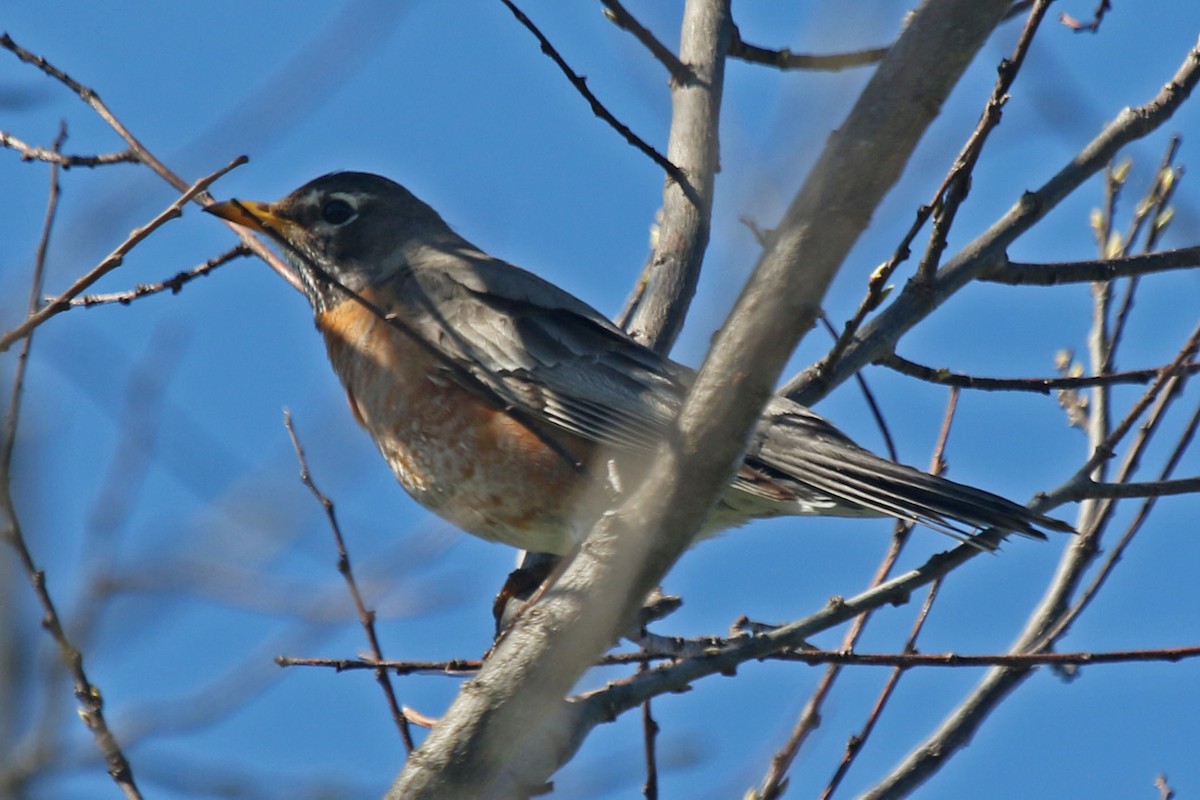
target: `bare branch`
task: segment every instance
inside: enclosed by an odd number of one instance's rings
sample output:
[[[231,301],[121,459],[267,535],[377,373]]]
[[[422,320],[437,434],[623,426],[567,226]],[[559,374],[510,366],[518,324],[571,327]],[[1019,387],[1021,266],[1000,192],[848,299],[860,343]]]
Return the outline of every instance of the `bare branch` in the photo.
[[[1001,61],[997,69],[998,77],[975,129],[962,149],[933,204],[932,228],[926,250],[916,270],[915,280],[920,283],[932,280],[946,246],[949,233],[958,211],[970,191],[971,176],[991,133],[1000,123],[1002,110],[1008,100],[1010,92],[1051,0],[1036,0],[1010,57]]]
[[[971,693],[885,777],[863,796],[873,800],[911,791],[930,777],[946,762],[947,756],[967,743],[992,709],[1029,676],[1028,668],[1015,666],[990,670]],[[1055,576],[1011,648],[1014,655],[1042,651],[1067,629],[1063,624],[1069,598],[1081,582],[1085,570],[1097,553],[1096,536],[1101,515],[1082,512],[1081,536],[1073,546],[1065,549]],[[1200,328],[1196,328],[1175,359],[1132,407],[1128,414],[1102,440],[1093,442],[1093,453],[1072,479],[1050,495],[1056,498],[1069,494],[1076,483],[1091,480],[1095,467],[1111,458],[1116,443],[1121,441],[1144,412],[1159,399],[1168,395],[1177,384],[1179,366],[1190,361],[1200,343]]]
[[[822,707],[840,672],[839,665],[830,665],[804,707],[786,745],[772,758],[770,768],[758,791],[758,797],[767,800],[781,796],[786,784],[786,773],[803,743],[820,723]],[[870,583],[872,587],[882,584],[889,576],[910,536],[912,525],[897,521],[891,545]],[[958,392],[952,388],[940,432],[932,453],[930,472],[941,475],[945,468],[944,452],[957,405]],[[838,650],[853,651],[871,616],[870,611],[855,618]],[[911,647],[936,594],[939,581],[935,581],[911,634],[906,653]],[[866,726],[869,729],[886,703],[886,699],[881,699]],[[843,762],[848,769],[849,759]]]
[[[958,208],[969,190],[970,177],[990,133],[999,123],[1001,110],[1047,7],[1049,0],[1039,0],[1034,7],[1010,58],[1002,61],[998,69],[998,78],[975,128],[935,192],[931,201],[918,209],[914,221],[888,261],[873,272],[868,280],[868,290],[852,318],[847,322],[836,343],[816,369],[824,372],[837,363],[856,337],[868,314],[878,308],[888,293],[888,282],[896,270],[911,254],[911,247],[918,233],[931,217],[934,222],[926,252],[918,266],[914,290],[931,281],[946,244],[946,238]]]
[[[1134,537],[1141,529],[1155,503],[1158,492],[1142,495],[1146,498],[1122,535],[1111,548],[1089,583],[1079,594],[1070,609],[1064,612],[1052,627],[1042,635],[1042,643],[1056,640],[1090,604],[1105,583],[1128,548]],[[1186,487],[1195,481],[1187,479],[1176,481],[1169,480],[1200,426],[1200,407],[1197,407],[1160,473],[1160,480],[1151,483],[1165,494],[1176,488]],[[1166,406],[1174,395],[1173,391],[1165,391],[1159,395],[1157,407],[1151,414],[1140,441],[1130,448],[1130,454],[1118,477],[1118,485],[1135,486],[1126,481],[1137,461],[1138,455],[1148,442],[1151,434],[1165,415]],[[1114,504],[1109,503],[1101,510],[1105,513],[1110,512]],[[1112,485],[1091,483],[1091,487]]]
[[[652,714],[651,701],[648,697],[642,704],[643,747],[646,766],[646,779],[643,785],[643,796],[649,800],[657,800],[658,794],[658,782],[656,750],[656,741],[660,729]],[[638,670],[643,672],[649,668],[643,661]]]
[[[941,268],[932,285],[922,287],[908,286],[894,298],[888,307],[861,329],[858,336],[834,365],[826,360],[789,381],[784,388],[784,394],[800,403],[811,405],[831,389],[868,364],[893,352],[895,344],[905,333],[971,280],[1003,264],[1007,247],[1087,180],[1105,167],[1122,147],[1149,134],[1166,122],[1187,98],[1200,80],[1200,44],[1188,51],[1177,72],[1151,100],[1141,106],[1124,109],[1074,158],[1038,190],[1026,193],[1001,219]]]
[[[47,586],[45,574],[37,565],[27,543],[12,493],[12,465],[27,362],[32,340],[31,332],[24,337],[15,373],[4,430],[5,439],[0,450],[0,511],[4,518],[3,538],[14,548],[42,609],[41,624],[58,646],[59,653],[72,678],[75,698],[80,704],[78,715],[92,735],[107,763],[110,775],[128,800],[140,800],[141,794],[135,782],[131,766],[105,717],[101,692],[88,678],[84,665],[84,656],[68,637]],[[59,165],[52,161],[50,171],[50,193],[30,291],[30,317],[36,316],[42,289],[46,248],[56,215],[59,196]],[[63,127],[53,149],[58,152],[67,133]]]
[[[851,736],[848,741],[840,763],[822,793],[821,800],[828,800],[840,784],[847,772],[873,731],[885,708],[893,695],[903,673],[903,667],[898,663],[881,690],[868,718],[859,732]],[[915,655],[916,640],[926,621],[944,580],[938,579],[932,583],[903,648],[903,656]]]
[[[333,534],[338,553],[337,569],[344,578],[358,614],[360,622],[366,634],[373,658],[377,663],[385,660],[375,627],[375,612],[367,608],[353,573],[348,553],[332,500],[317,488],[311,476],[306,457],[293,424],[290,410],[284,410],[284,424],[288,433],[300,467],[300,479],[323,508]],[[407,752],[414,750],[414,744],[406,715],[402,712],[387,670],[378,666],[375,670],[375,677],[383,691],[394,721],[400,733]]]
[[[1006,260],[978,277],[980,281],[1014,285],[1055,286],[1065,284],[1105,281],[1123,277],[1134,277],[1159,272],[1200,266],[1200,245],[1173,250],[1111,259],[1047,264],[1036,264],[1013,262]]]
[[[619,0],[602,0],[605,9],[604,13],[607,18],[621,29],[629,32],[646,47],[651,54],[667,68],[673,82],[680,84],[688,84],[695,78],[691,68],[683,62],[628,11]]]
[[[602,517],[556,584],[530,613],[522,615],[501,640],[479,674],[467,684],[398,777],[389,798],[520,796],[544,788],[547,776],[580,742],[583,707],[563,699],[582,673],[634,617],[640,602],[687,546],[729,477],[778,375],[801,334],[811,326],[825,290],[883,196],[895,181],[937,108],[1006,10],[1007,2],[931,0],[918,10],[843,124],[839,126],[781,223],[691,389],[669,440],[663,443],[628,499]],[[821,619],[847,619],[862,609],[847,602]],[[912,104],[915,95],[927,102]]]
[[[1102,375],[1022,378],[996,378],[976,376],[953,372],[945,368],[928,367],[893,354],[877,363],[899,373],[935,384],[987,391],[1023,391],[1047,394],[1053,391],[1071,390],[1101,385],[1136,384],[1146,384],[1158,377],[1165,367],[1109,373]],[[1179,366],[1183,374],[1193,374],[1200,370],[1200,363],[1190,362]]]
[[[735,27],[735,34],[729,50],[729,56],[748,62],[775,67],[781,70],[799,69],[815,71],[835,71],[878,63],[886,56],[889,48],[885,47],[870,48],[851,52],[819,55],[794,53],[786,48],[775,50],[765,48],[745,42]]]
[[[90,307],[115,303],[123,305],[127,305],[137,299],[166,291],[176,294],[187,284],[197,278],[206,276],[219,267],[237,258],[248,256],[253,252],[244,244],[240,243],[229,250],[189,270],[183,271],[163,281],[151,284],[139,284],[132,290],[102,294],[90,294],[72,299],[69,303],[71,307]]]
[[[575,88],[589,104],[594,114],[612,127],[630,144],[649,157],[679,183],[688,186],[686,175],[668,159],[616,118],[599,100],[587,86],[587,79],[574,71],[535,24],[510,0],[501,0],[519,22],[524,26],[538,39],[542,52],[551,58]]]
[[[1115,499],[1122,498],[1139,498],[1160,497],[1200,492],[1200,477],[1141,482],[1095,482],[1081,485],[1073,492],[1065,493],[1064,498],[1070,501],[1101,498]]]
[[[102,101],[95,91],[79,83],[41,57],[19,46],[8,34],[0,34],[0,47],[14,53],[21,61],[32,64],[46,74],[64,85],[78,96],[107,124],[124,140],[139,162],[145,164],[178,191],[187,192],[188,184],[165,165],[133,135]],[[275,254],[259,240],[248,232],[231,224],[230,228],[274,271],[295,289],[301,291],[299,279]],[[213,199],[203,190],[192,196],[202,205],[209,205]]]
[[[229,164],[194,183],[163,211],[148,223],[136,229],[108,256],[77,280],[61,294],[31,314],[20,324],[0,337],[0,352],[6,351],[14,342],[26,337],[49,318],[70,308],[72,300],[105,275],[120,266],[129,252],[165,223],[181,216],[183,206],[205,190],[215,181],[231,170],[246,163],[248,159],[241,155]]]
[[[140,159],[134,151],[130,150],[98,155],[74,155],[58,153],[54,150],[30,145],[9,133],[0,130],[0,146],[17,151],[23,160],[37,160],[57,164],[65,169],[76,166],[95,167],[121,163],[140,163]]]
[[[994,654],[973,656],[954,653],[934,654],[923,653],[871,654],[836,651],[804,651],[787,654],[787,659],[812,663],[831,663],[855,665],[893,666],[901,669],[913,667],[1008,667],[1024,669],[1037,666],[1081,666],[1085,665],[1161,661],[1173,662],[1200,657],[1200,645],[1174,648],[1096,652]]]
[[[661,213],[655,222],[652,248],[638,283],[616,321],[634,337],[660,352],[669,352],[682,327],[697,285],[710,233],[715,177],[719,164],[719,123],[728,43],[733,31],[729,0],[689,0],[685,5],[681,29],[680,59],[690,67],[689,81],[672,83],[672,122],[667,156],[684,171],[690,182],[667,181],[664,186]]]
[[[968,655],[954,652],[940,653],[922,653],[906,650],[900,653],[864,653],[842,649],[822,650],[804,647],[781,647],[773,652],[763,652],[743,660],[769,660],[801,663],[809,665],[876,666],[900,668],[928,668],[1074,666],[1159,661],[1175,662],[1200,657],[1200,645],[1179,647],[1130,650],[984,654]],[[421,662],[404,662],[349,659],[296,658],[279,656],[275,660],[282,666],[312,666],[344,671],[373,670],[380,666],[401,675],[418,674],[429,676],[465,677],[476,673],[485,662],[471,659]],[[675,653],[638,652],[606,655],[595,666],[606,666],[660,661],[677,662],[657,667],[655,671],[669,670],[683,663]],[[660,683],[660,675],[640,671],[613,683],[613,687],[620,686],[622,695],[639,683]],[[722,654],[723,649],[737,647],[739,639],[730,639],[706,653],[698,653],[685,658],[690,662],[701,662],[706,658]],[[595,702],[610,691],[608,687],[579,695],[588,702]],[[643,697],[639,694],[636,704],[624,699],[617,710],[624,711],[641,704]],[[671,691],[668,687],[660,685],[650,698]],[[913,630],[919,629],[920,615]],[[734,668],[725,661],[726,670]]]

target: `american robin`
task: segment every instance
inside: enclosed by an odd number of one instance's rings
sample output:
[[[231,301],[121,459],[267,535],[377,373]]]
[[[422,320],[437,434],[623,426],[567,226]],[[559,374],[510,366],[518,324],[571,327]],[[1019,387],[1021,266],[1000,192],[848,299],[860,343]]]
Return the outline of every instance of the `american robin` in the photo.
[[[403,487],[420,503],[469,533],[532,551],[564,555],[583,537],[577,507],[590,473],[604,470],[599,452],[648,453],[674,419],[694,373],[636,341],[589,305],[530,272],[488,255],[454,232],[431,207],[391,180],[370,173],[342,172],[321,176],[273,204],[232,200],[208,207],[213,214],[261,232],[275,241],[298,273],[355,418],[371,436]],[[707,536],[754,519],[787,515],[892,516],[965,538],[979,528],[996,528],[1045,539],[1040,529],[1071,531],[1070,526],[998,496],[883,459],[862,448],[809,409],[778,395],[765,408],[742,467],[700,533]]]

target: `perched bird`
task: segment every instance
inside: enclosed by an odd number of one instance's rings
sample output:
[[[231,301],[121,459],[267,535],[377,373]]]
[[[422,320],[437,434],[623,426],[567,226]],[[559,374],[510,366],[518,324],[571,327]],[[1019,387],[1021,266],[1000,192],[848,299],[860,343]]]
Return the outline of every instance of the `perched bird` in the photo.
[[[590,477],[605,470],[606,453],[650,452],[675,418],[694,373],[634,340],[592,307],[532,273],[487,254],[454,232],[431,207],[391,180],[370,173],[342,172],[322,176],[274,203],[231,200],[208,207],[213,214],[261,232],[276,242],[300,278],[355,418],[371,436],[402,486],[421,504],[469,533],[532,551],[564,555],[586,534],[576,509]],[[764,409],[742,466],[700,533],[707,536],[753,519],[786,515],[891,516],[966,538],[980,528],[996,528],[1045,539],[1040,529],[1070,531],[1070,526],[998,496],[883,459],[862,448],[809,409],[778,395]]]

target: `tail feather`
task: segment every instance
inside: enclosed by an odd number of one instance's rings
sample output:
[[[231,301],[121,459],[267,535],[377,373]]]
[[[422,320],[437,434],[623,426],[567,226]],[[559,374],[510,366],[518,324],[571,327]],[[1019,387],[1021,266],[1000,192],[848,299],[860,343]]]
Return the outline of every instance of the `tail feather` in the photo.
[[[871,512],[919,524],[967,541],[980,529],[995,528],[1045,540],[1044,530],[1072,532],[1072,526],[991,493],[881,458],[860,447],[820,418],[803,408],[801,416],[788,407],[783,414],[774,413],[747,460],[752,467],[774,478],[772,482],[785,488],[801,502],[810,502],[814,498],[832,498],[844,513]]]

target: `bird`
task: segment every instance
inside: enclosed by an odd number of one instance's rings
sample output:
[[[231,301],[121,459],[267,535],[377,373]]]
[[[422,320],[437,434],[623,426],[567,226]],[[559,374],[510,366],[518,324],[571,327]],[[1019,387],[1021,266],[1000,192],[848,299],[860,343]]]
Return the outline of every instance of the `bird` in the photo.
[[[590,482],[607,473],[614,460],[650,454],[670,429],[696,373],[638,341],[590,305],[535,274],[484,252],[454,231],[435,210],[398,183],[376,174],[344,171],[317,177],[274,203],[231,199],[206,207],[212,214],[262,234],[275,243],[297,274],[354,418],[368,433],[403,488],[420,504],[468,533],[536,553],[568,554],[588,532],[579,508]],[[697,540],[760,518],[809,515],[898,518],[970,541],[981,530],[993,528],[1045,540],[1045,531],[1072,532],[1072,526],[997,495],[882,458],[856,444],[831,423],[799,403],[776,394],[762,411],[738,471],[708,516]]]

